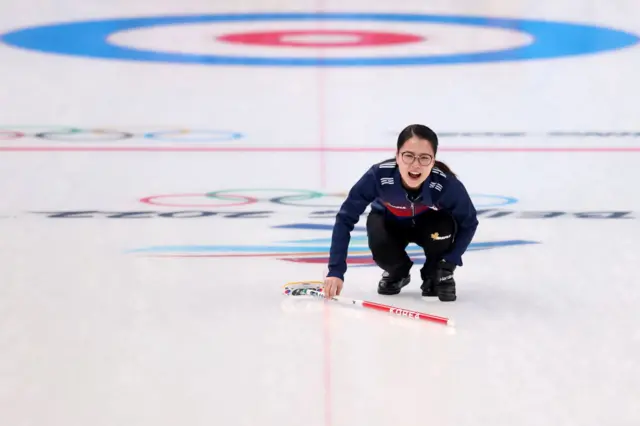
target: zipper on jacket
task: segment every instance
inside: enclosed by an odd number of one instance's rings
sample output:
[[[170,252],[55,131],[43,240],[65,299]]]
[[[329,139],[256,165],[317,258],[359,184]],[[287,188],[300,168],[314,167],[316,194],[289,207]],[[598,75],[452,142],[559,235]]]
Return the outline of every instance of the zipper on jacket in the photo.
[[[408,201],[410,201],[411,205],[412,216],[411,221],[412,219],[412,225],[415,226],[415,209],[414,200],[411,200],[408,193],[405,194],[405,195]],[[420,198],[419,196],[418,199]]]
[[[412,218],[412,225],[415,226],[415,207],[414,200],[412,200],[410,199],[408,194],[406,194],[407,199],[409,200],[411,204]]]
[[[411,202],[412,216],[412,224],[415,225],[415,211],[414,204],[415,203]]]

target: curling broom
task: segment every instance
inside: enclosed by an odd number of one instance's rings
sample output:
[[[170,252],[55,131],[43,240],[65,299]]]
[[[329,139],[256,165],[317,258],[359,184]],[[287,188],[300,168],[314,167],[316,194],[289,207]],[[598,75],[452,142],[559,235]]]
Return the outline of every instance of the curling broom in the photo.
[[[326,298],[324,292],[324,283],[321,281],[298,281],[294,282],[290,282],[284,285],[284,294],[290,296],[311,296],[336,301],[341,303],[390,313],[399,316],[420,320],[435,322],[445,325],[454,326],[454,321],[448,318],[425,313],[396,307],[363,300],[352,299],[336,295],[329,299]]]

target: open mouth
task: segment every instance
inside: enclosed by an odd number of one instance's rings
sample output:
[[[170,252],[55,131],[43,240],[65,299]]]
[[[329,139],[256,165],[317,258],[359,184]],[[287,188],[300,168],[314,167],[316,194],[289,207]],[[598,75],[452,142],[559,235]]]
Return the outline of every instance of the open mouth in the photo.
[[[422,173],[420,172],[414,172],[408,171],[409,177],[410,177],[414,179],[418,179],[420,178]]]

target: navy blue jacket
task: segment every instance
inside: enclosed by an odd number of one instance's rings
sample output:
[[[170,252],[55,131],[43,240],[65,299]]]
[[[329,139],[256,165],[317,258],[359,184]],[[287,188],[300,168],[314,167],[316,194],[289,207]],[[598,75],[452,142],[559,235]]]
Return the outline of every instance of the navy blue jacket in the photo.
[[[400,172],[394,158],[373,165],[350,190],[337,215],[333,231],[328,266],[328,276],[343,279],[347,268],[346,262],[351,232],[370,203],[372,210],[386,210],[390,216],[399,220],[410,219],[423,213],[429,209],[444,210],[450,212],[457,223],[457,231],[452,249],[445,255],[443,259],[462,267],[462,256],[468,247],[476,231],[478,224],[476,210],[465,187],[455,176],[447,175],[435,166],[422,186],[421,196],[414,202],[409,201],[406,190],[402,184]]]

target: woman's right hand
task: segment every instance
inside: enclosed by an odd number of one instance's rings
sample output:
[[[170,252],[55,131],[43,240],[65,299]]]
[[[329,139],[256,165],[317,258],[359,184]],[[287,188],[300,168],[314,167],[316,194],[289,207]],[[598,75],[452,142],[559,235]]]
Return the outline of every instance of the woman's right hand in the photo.
[[[324,290],[325,298],[331,298],[341,293],[343,286],[343,280],[339,278],[335,277],[326,277],[324,283]]]

